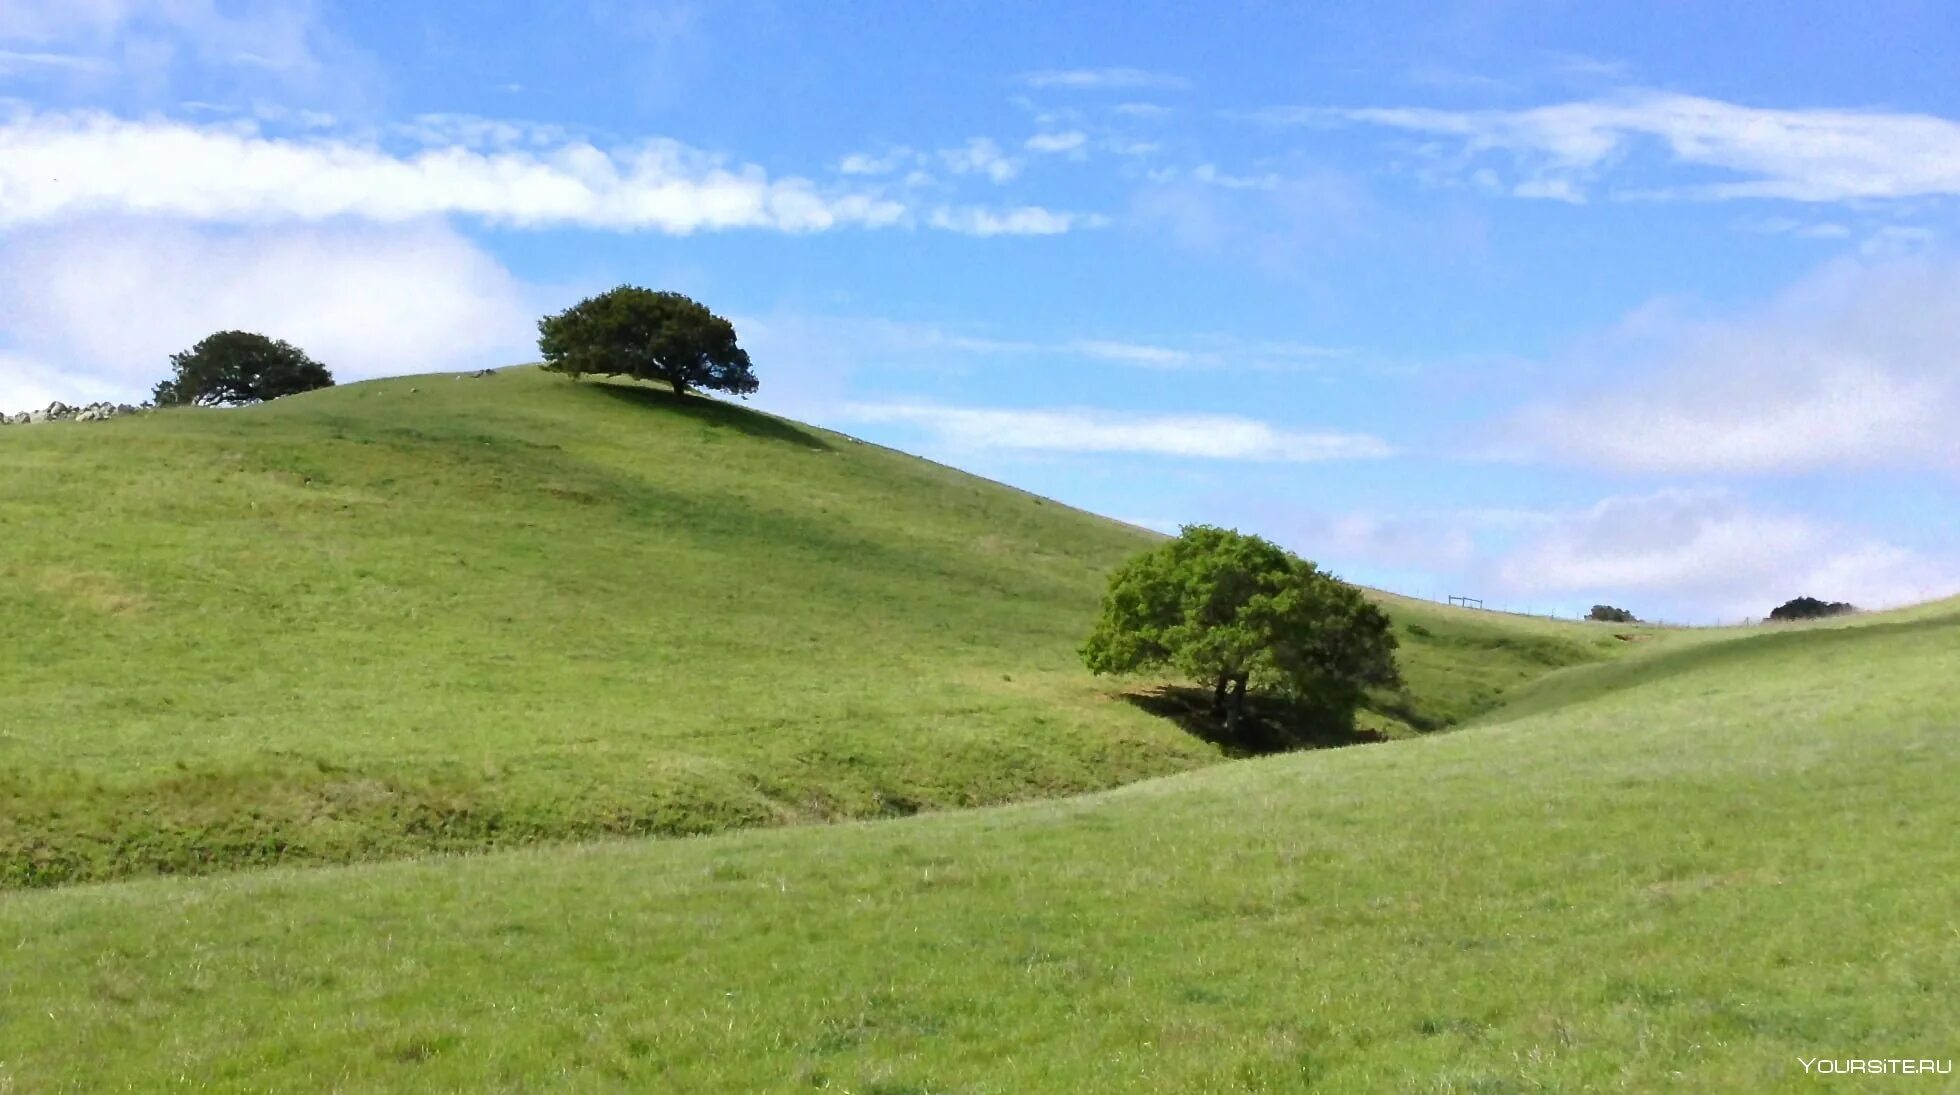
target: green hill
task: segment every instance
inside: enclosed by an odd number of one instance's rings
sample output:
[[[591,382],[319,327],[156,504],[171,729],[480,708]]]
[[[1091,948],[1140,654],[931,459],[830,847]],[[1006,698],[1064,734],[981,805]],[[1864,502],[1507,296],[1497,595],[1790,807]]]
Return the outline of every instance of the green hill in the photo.
[[[1153,541],[1151,534],[880,447],[722,403],[511,368],[485,378],[426,376],[350,385],[244,410],[195,410],[0,431],[0,841],[0,885],[21,886],[279,862],[327,862],[617,834],[675,834],[976,805],[1090,790],[1210,764],[1231,750],[1183,730],[1176,706],[1087,677],[1075,655],[1109,568]],[[1606,631],[1394,601],[1410,687],[1363,716],[1366,730],[1393,735],[1451,725],[1556,667],[1612,657],[1627,646]]]
[[[1960,775],[1960,603],[1851,625],[1712,639],[1690,659],[1658,649],[1546,683],[1538,712],[1419,740],[1243,761],[1081,798],[901,820],[306,871],[283,870],[0,895],[0,1083],[27,1090],[173,1083],[284,1089],[419,1090],[1324,1091],[1782,1090],[1805,1084],[1800,1058],[1950,1058],[1960,1039],[1960,955],[1953,918]],[[1887,1078],[1935,1091],[1951,1077]]]

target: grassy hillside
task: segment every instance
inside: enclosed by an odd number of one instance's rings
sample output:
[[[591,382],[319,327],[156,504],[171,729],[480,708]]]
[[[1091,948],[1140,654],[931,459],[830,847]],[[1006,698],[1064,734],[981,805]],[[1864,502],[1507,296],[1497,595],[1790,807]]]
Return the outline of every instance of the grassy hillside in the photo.
[[[240,411],[176,411],[96,423],[7,428],[0,440],[0,887],[278,862],[339,861],[611,834],[673,834],[989,803],[1089,790],[1209,764],[1225,751],[1181,728],[1175,710],[1087,677],[1075,655],[1109,567],[1151,543],[1151,535],[876,446],[718,403],[510,369],[487,378],[417,377],[353,385]],[[1556,667],[1612,657],[1629,646],[1604,629],[1512,619],[1395,601],[1409,691],[1381,699],[1363,727],[1392,735],[1450,725]]]
[[[0,896],[0,1088],[213,1082],[279,1088],[963,1091],[1314,1090],[1345,1091],[1752,1090],[1802,1087],[1801,1057],[1950,1058],[1960,1039],[1960,959],[1953,905],[1960,780],[1960,603],[1938,612],[1720,642],[1691,659],[1641,654],[1612,687],[1573,687],[1553,709],[1454,734],[1224,765],[1091,797],[897,821],[383,865],[142,882]],[[1600,682],[1620,671],[1612,666],[1567,675]]]

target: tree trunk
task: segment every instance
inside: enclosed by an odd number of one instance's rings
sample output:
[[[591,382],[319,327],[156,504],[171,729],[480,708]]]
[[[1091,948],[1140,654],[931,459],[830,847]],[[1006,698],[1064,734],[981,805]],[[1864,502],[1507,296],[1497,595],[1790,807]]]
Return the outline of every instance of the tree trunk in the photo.
[[[1230,679],[1234,687],[1227,695],[1227,704],[1225,730],[1228,737],[1236,737],[1239,732],[1244,713],[1246,685],[1246,675],[1242,674]]]
[[[1228,677],[1222,672],[1217,679],[1211,710],[1214,717],[1222,717],[1225,713],[1226,698]]]

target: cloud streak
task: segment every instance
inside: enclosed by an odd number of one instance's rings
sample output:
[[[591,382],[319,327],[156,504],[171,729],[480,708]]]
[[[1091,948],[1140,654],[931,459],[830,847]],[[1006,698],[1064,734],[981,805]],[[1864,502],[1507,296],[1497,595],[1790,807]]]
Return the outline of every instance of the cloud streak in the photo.
[[[1218,460],[1291,463],[1384,458],[1393,454],[1392,448],[1380,439],[1358,433],[1287,431],[1255,419],[1224,415],[1152,415],[1076,409],[1017,409],[964,407],[910,403],[855,403],[844,408],[847,421],[907,424],[925,429],[944,445],[960,450],[1029,453],[1130,454]]]
[[[1041,89],[1096,90],[1151,89],[1176,90],[1191,87],[1191,81],[1178,75],[1126,67],[1103,67],[1047,70],[1027,72],[1017,78],[1026,87]]]
[[[1676,164],[1730,172],[1740,178],[1653,190],[1629,191],[1627,196],[1711,199],[1770,198],[1812,203],[1960,194],[1960,122],[1933,115],[1833,109],[1779,109],[1747,106],[1703,97],[1632,90],[1617,96],[1516,110],[1460,111],[1404,107],[1337,108],[1295,107],[1252,112],[1253,119],[1282,124],[1365,124],[1455,141],[1463,170],[1489,152],[1509,155],[1520,174],[1511,191],[1519,196],[1574,200],[1591,183],[1653,144]]]
[[[540,147],[470,147],[477,139],[398,154],[375,143],[330,137],[271,137],[249,123],[205,127],[173,121],[131,121],[100,113],[40,115],[24,112],[0,122],[0,230],[104,214],[158,216],[213,223],[249,224],[353,218],[390,224],[452,214],[523,228],[576,227],[675,234],[745,229],[806,233],[845,228],[911,226],[919,219],[907,205],[871,190],[827,189],[798,177],[771,177],[757,165],[736,163],[671,140],[654,139],[605,152],[581,140]],[[1053,234],[1099,223],[1096,217],[1023,206],[1005,210],[971,207],[935,212],[924,220],[928,226],[972,235]],[[971,159],[972,169],[998,176],[997,158]]]

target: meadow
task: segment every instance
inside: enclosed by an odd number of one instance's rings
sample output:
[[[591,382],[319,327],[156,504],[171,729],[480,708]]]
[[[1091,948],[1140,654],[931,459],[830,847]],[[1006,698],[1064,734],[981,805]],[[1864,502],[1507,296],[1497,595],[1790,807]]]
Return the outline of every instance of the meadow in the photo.
[[[1256,749],[1199,735],[1174,696],[1087,676],[1077,655],[1108,571],[1156,535],[893,451],[709,399],[676,400],[655,386],[570,380],[519,367],[486,377],[422,376],[355,384],[237,410],[175,410],[98,422],[7,427],[0,443],[0,888],[296,863],[331,863],[629,835],[669,836],[975,806],[1085,792],[1213,764]],[[1557,671],[1691,638],[1685,633],[1559,623],[1468,612],[1383,596],[1398,625],[1406,689],[1376,696],[1348,741],[1436,732],[1491,709],[1512,691]]]
[[[1804,1057],[1950,1058],[1960,1035],[1954,832],[1960,821],[1960,600],[1787,628],[1681,630],[1534,620],[1373,594],[1396,622],[1405,687],[1372,696],[1356,727],[1262,757],[1262,742],[1216,740],[1169,682],[1092,679],[1075,655],[1108,570],[1156,536],[886,449],[726,404],[516,370],[481,378],[417,377],[349,386],[252,408],[9,428],[0,443],[0,1092],[191,1087],[226,1090],[1471,1091],[1804,1089],[1845,1083],[1802,1071]]]
[[[1799,1058],[1867,1056],[1949,1059],[1960,1040],[1960,956],[1955,923],[1960,725],[1960,601],[1891,618],[1708,640],[1693,658],[1659,647],[1545,680],[1521,714],[1500,710],[1453,734],[1234,762],[1072,799],[904,819],[355,866],[84,886],[0,896],[0,1089],[139,1086],[364,1090],[833,1090],[853,1092],[1827,1090],[1847,1079],[1804,1074]]]

